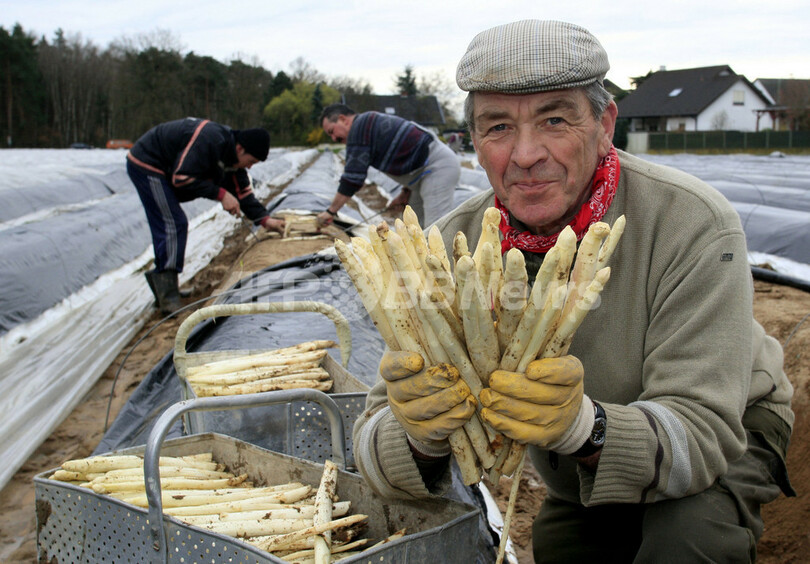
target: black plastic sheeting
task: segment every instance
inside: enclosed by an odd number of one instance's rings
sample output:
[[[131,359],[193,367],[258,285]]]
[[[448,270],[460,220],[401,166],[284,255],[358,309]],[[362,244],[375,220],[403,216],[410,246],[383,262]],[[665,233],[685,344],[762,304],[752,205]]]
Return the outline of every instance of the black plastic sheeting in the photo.
[[[349,373],[370,386],[375,382],[379,361],[384,350],[384,343],[367,314],[350,280],[334,254],[313,254],[296,258],[267,268],[241,280],[218,299],[218,303],[276,302],[309,300],[323,302],[336,307],[348,320],[351,328],[352,352],[348,365]],[[205,320],[193,330],[185,347],[190,352],[249,349],[270,349],[297,344],[303,340],[320,339],[337,339],[334,324],[322,314],[291,312],[256,315],[245,315]],[[172,355],[168,354],[150,372],[136,389],[96,448],[94,454],[101,454],[146,443],[149,433],[158,417],[171,405],[182,399],[181,387],[173,365]],[[454,483],[450,497],[482,508],[479,562],[492,562],[497,544],[483,517],[484,501],[477,489],[464,486],[454,467]],[[168,433],[168,439],[184,435],[179,420]]]
[[[810,159],[803,155],[785,155],[777,153],[771,156],[763,156],[742,154],[721,156],[685,154],[667,155],[641,155],[645,160],[673,167],[698,177],[721,192],[731,203],[741,217],[749,250],[784,257],[799,263],[810,264]]]
[[[124,154],[121,153],[121,164],[87,165],[63,170],[58,181],[51,180],[40,182],[33,176],[31,184],[21,188],[6,188],[0,191],[0,223],[53,207],[80,203],[107,197],[113,194],[135,191],[128,177],[125,167]]]
[[[40,212],[31,219],[0,228],[0,325],[0,336],[17,325],[31,321],[101,276],[132,261],[151,248],[152,242],[145,214],[137,193],[126,172],[125,158],[122,152],[120,163],[62,169],[58,179],[39,184],[34,177],[29,185],[0,189],[0,223]],[[251,172],[255,183],[270,181],[290,168],[290,162],[282,158],[283,152],[272,152],[267,161],[254,166]],[[190,221],[218,203],[203,198],[180,204]]]
[[[751,267],[752,274],[755,279],[791,287],[808,292],[810,292],[810,281],[803,280],[795,277],[789,276],[767,269],[755,266]]]
[[[0,261],[0,334],[4,334],[16,325],[30,321],[103,275],[137,258],[151,246],[151,239],[141,203],[133,188],[133,192],[114,195],[86,206],[61,212],[45,219],[0,230],[0,246],[3,250]],[[183,206],[191,218],[213,203],[195,201]]]

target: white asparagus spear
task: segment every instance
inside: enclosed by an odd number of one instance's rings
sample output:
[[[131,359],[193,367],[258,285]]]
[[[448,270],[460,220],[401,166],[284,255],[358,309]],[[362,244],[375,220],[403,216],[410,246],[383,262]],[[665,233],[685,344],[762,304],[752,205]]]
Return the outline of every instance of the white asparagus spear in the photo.
[[[264,503],[283,503],[288,504],[305,498],[313,490],[310,486],[304,485],[300,487],[284,491],[261,492],[262,488],[239,488],[231,490],[218,490],[210,492],[187,490],[181,492],[166,490],[161,492],[164,510],[176,507],[211,505],[262,497]],[[142,507],[148,506],[145,494],[139,494],[119,498],[128,503]],[[111,497],[117,497],[113,493]]]
[[[234,537],[251,537],[271,535],[280,535],[302,530],[313,526],[312,519],[254,519],[252,520],[230,521],[225,521],[201,524],[199,526],[216,533]]]
[[[269,552],[285,548],[296,542],[321,533],[325,531],[349,526],[367,519],[367,515],[357,514],[335,520],[323,525],[313,526],[291,533],[271,537],[258,543],[257,546]]]
[[[472,258],[468,257],[461,257],[456,265],[456,276],[458,291],[462,298],[459,304],[463,324],[466,348],[468,355],[474,366],[482,384],[487,386],[490,373],[499,367],[500,354],[497,336],[487,303],[482,284]]]
[[[214,397],[238,395],[243,395],[273,391],[296,389],[313,389],[324,392],[329,392],[332,388],[334,383],[331,379],[326,380],[298,379],[281,382],[267,381],[261,384],[255,383],[250,383],[233,386],[221,387],[211,386],[195,388],[195,391],[198,397]]]
[[[63,470],[82,473],[105,472],[118,469],[142,467],[143,461],[142,457],[134,455],[102,455],[93,457],[81,459],[75,459],[63,462],[61,466]],[[171,465],[200,468],[210,470],[215,470],[219,467],[216,463],[210,462],[190,460],[174,457],[159,457],[159,465]]]
[[[382,242],[377,231],[385,223],[383,222],[377,226],[369,226],[368,234],[370,243],[375,255],[380,262],[381,270],[381,278],[387,286],[393,278],[393,269],[382,245]]]
[[[367,273],[382,273],[382,266],[379,258],[374,254],[374,250],[370,243],[361,237],[353,237],[351,240],[351,248],[364,268]],[[380,296],[384,295],[385,287],[380,275],[370,276],[377,295]]]
[[[501,219],[501,215],[497,208],[491,207],[486,209],[482,218],[482,231],[475,250],[472,257],[478,267],[483,263],[481,256],[485,244],[489,243],[493,249],[500,250],[499,224]]]
[[[188,367],[188,372],[193,380],[195,376],[228,373],[254,368],[278,366],[303,362],[309,362],[322,359],[328,352],[324,349],[313,350],[313,351],[284,355],[268,354],[247,356],[218,361],[216,365],[211,364],[194,367]]]
[[[464,335],[462,323],[455,310],[453,305],[455,300],[455,283],[452,276],[449,272],[445,272],[441,263],[440,259],[430,254],[426,260],[426,267],[430,270],[436,285],[433,289],[427,288],[433,306],[438,308],[449,324],[456,335],[460,340],[464,340]]]
[[[528,287],[528,278],[525,266],[525,258],[520,250],[512,248],[505,255],[504,277],[499,300],[500,307],[497,311],[497,333],[500,353],[505,352],[511,337],[517,328],[527,303]]]
[[[358,554],[362,551],[356,551],[356,549],[365,547],[370,541],[369,539],[360,539],[358,540],[341,544],[333,544],[331,551],[332,555],[345,554]],[[314,562],[314,550],[302,550],[283,555],[283,559],[289,562],[294,562],[298,563],[312,561]],[[331,561],[338,560],[334,556]]]
[[[403,283],[399,272],[394,270],[395,265],[392,261],[387,240],[390,234],[395,232],[390,231],[387,224],[383,223],[378,226],[378,234],[381,241],[381,247],[390,264],[394,273],[391,280],[385,280],[386,284],[393,286],[387,288],[383,304],[383,311],[387,318],[398,343],[397,347],[391,349],[415,352],[421,354],[425,360],[429,358],[428,351],[425,347],[417,320],[405,302],[408,295]]]
[[[610,227],[605,222],[596,222],[591,226],[583,237],[576,252],[576,257],[570,275],[568,296],[562,314],[563,318],[567,316],[579,298],[584,294],[587,287],[593,279],[596,272],[597,259],[603,242],[610,232]]]
[[[294,360],[307,353],[317,352],[321,351],[325,353],[326,349],[336,347],[337,343],[331,340],[313,340],[288,347],[252,354],[247,354],[237,357],[214,361],[195,366],[188,367],[189,373],[217,373],[230,372],[234,371],[233,366],[238,365],[233,361],[238,360],[250,366],[251,361],[256,361],[255,366],[264,366],[266,359],[276,360],[281,359],[289,359]]]
[[[281,503],[276,496],[260,496],[258,497],[251,497],[243,500],[239,500],[201,505],[181,506],[164,508],[165,513],[179,517],[192,516],[219,515],[226,515],[230,513],[242,513],[256,511],[263,511],[267,512],[279,510],[287,511],[299,508],[304,509],[308,507],[315,508],[311,505],[298,506],[294,503]]]
[[[626,219],[624,215],[618,217],[610,229],[610,232],[604,241],[600,250],[596,267],[597,271],[600,270],[606,266],[616,247],[624,231],[626,223]]]
[[[330,460],[324,461],[324,467],[319,487],[316,494],[315,503],[315,514],[313,518],[313,525],[319,526],[324,525],[333,519],[332,510],[332,500],[335,494],[338,471],[337,466]],[[315,536],[314,559],[317,564],[329,564],[331,552],[331,530],[327,530]]]
[[[500,368],[504,370],[513,371],[517,368],[530,339],[535,325],[543,306],[545,293],[551,281],[560,259],[560,249],[554,246],[547,254],[537,274],[525,308],[517,327],[513,333],[505,350],[501,357]]]
[[[464,344],[456,338],[443,316],[436,309],[428,308],[425,312],[426,317],[436,333],[443,335],[443,347],[449,357],[450,363],[457,368],[461,377],[469,387],[473,395],[476,399],[483,388],[479,377],[467,354]],[[485,469],[490,468],[495,461],[495,455],[491,448],[489,434],[478,417],[478,412],[481,404],[477,402],[476,414],[464,424],[464,428],[479,460]],[[425,294],[424,299],[430,299]],[[471,470],[468,475],[472,474]]]
[[[546,296],[546,300],[540,315],[533,329],[533,331],[525,350],[516,370],[522,373],[526,371],[529,363],[537,358],[540,351],[543,351],[554,333],[554,328],[557,323],[563,309],[566,295],[566,286],[560,285]]]
[[[576,302],[567,316],[561,320],[553,336],[542,354],[543,358],[562,356],[566,354],[576,330],[582,322],[587,314],[595,305],[603,288],[610,276],[610,267],[605,267],[598,272],[583,294]]]
[[[273,367],[248,369],[229,373],[195,376],[188,378],[189,383],[193,385],[203,385],[210,384],[227,385],[243,383],[252,381],[297,373],[320,367],[323,359]]]
[[[510,493],[507,508],[504,519],[504,525],[500,540],[498,552],[496,559],[496,564],[502,564],[504,557],[507,543],[509,536],[509,531],[511,526],[511,522],[515,507],[517,494],[519,490],[520,479],[522,472],[525,459],[525,456],[521,456],[520,461],[516,470],[514,476],[510,489]]]
[[[450,272],[450,265],[449,260],[441,233],[436,225],[432,225],[428,231],[428,246],[430,253],[438,258],[441,262],[443,268],[448,272]]]
[[[161,477],[180,477],[190,479],[219,479],[236,477],[233,473],[224,471],[210,470],[204,470],[192,467],[170,466],[159,466],[159,473]],[[95,483],[103,482],[122,481],[130,481],[143,478],[144,474],[143,467],[135,467],[108,471],[90,480]]]
[[[294,506],[288,505],[284,507],[276,508],[206,514],[199,515],[195,514],[183,515],[182,520],[187,523],[197,525],[216,522],[249,520],[274,519],[307,519],[312,520],[315,514],[315,505]],[[342,517],[349,513],[351,501],[333,502],[332,517]]]
[[[365,308],[384,341],[393,350],[397,350],[398,343],[383,307],[383,302],[387,296],[378,294],[368,272],[364,269],[362,264],[352,253],[346,244],[338,239],[335,243],[335,249],[348,275],[352,281]],[[381,280],[385,282],[385,274]],[[383,249],[380,242],[380,249]]]

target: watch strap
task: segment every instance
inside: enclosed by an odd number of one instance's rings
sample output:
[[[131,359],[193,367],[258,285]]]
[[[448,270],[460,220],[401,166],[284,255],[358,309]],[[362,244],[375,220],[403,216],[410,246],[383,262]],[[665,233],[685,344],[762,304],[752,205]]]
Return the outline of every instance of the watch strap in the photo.
[[[580,448],[570,456],[582,458],[590,456],[600,450],[604,444],[606,424],[606,413],[599,403],[593,401],[594,411],[594,425],[593,430],[588,439]]]

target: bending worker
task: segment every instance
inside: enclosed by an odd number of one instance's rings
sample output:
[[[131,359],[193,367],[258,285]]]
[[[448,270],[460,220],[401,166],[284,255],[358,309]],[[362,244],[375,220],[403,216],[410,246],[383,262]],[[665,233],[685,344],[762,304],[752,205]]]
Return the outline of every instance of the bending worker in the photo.
[[[132,147],[127,156],[127,171],[136,188],[146,213],[152,237],[155,259],[155,269],[145,275],[162,313],[172,313],[181,307],[177,273],[182,272],[187,238],[188,221],[179,203],[202,197],[220,201],[224,209],[236,217],[242,212],[256,224],[269,231],[283,231],[284,221],[270,218],[266,209],[255,197],[247,171],[251,166],[267,158],[270,141],[269,132],[260,128],[238,130],[207,120],[190,117],[160,124],[147,131]]]
[[[786,475],[785,457],[794,417],[790,404],[793,389],[784,372],[781,346],[753,319],[753,286],[741,218],[719,192],[690,175],[628,155],[611,145],[618,109],[603,85],[609,59],[597,39],[581,27],[564,22],[527,20],[491,28],[474,37],[457,68],[457,85],[468,93],[464,112],[476,152],[494,190],[473,197],[436,223],[449,249],[456,231],[465,232],[471,250],[478,242],[485,208],[498,207],[503,252],[516,246],[524,254],[530,279],[563,228],[570,225],[580,240],[591,223],[626,217],[626,229],[611,260],[611,279],[576,333],[566,358],[534,360],[524,373],[494,371],[480,396],[483,420],[510,438],[525,443],[548,492],[533,525],[533,545],[535,562],[752,562],[763,527],[760,507],[781,495],[794,495]],[[386,352],[380,361],[381,381],[370,391],[365,412],[354,426],[354,457],[367,480],[382,496],[420,498],[440,494],[449,479],[449,434],[470,418],[476,404],[463,380],[437,382],[415,352]]]
[[[344,104],[332,104],[323,110],[319,121],[327,135],[334,141],[346,144],[345,166],[333,201],[317,218],[324,224],[329,224],[340,209],[363,186],[370,166],[384,173],[403,187],[401,193],[390,203],[390,207],[408,204],[413,208],[422,225],[427,226],[452,209],[454,192],[461,174],[459,158],[432,133],[416,124],[399,117],[372,111],[359,114]]]

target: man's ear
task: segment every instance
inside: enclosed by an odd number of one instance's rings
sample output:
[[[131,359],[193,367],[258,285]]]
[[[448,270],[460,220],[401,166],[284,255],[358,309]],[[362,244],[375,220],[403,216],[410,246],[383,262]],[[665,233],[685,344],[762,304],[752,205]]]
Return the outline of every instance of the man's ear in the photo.
[[[611,147],[618,113],[618,107],[612,99],[603,113],[600,121],[603,131],[598,150],[600,158],[607,155]]]

